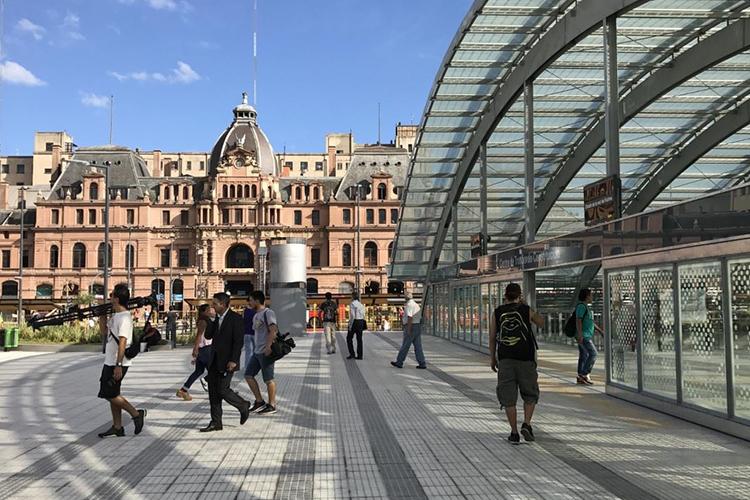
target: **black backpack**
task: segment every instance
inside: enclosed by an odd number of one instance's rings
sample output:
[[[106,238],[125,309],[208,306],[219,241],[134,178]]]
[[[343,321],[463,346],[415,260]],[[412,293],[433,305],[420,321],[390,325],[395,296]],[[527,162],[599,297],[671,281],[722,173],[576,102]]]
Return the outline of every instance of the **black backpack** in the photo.
[[[524,314],[528,315],[528,307],[522,307],[518,305],[512,309],[506,306],[501,306],[504,310],[498,310],[495,316],[497,331],[496,341],[498,355],[500,359],[505,358],[517,359],[521,360],[533,358],[535,350],[539,349],[534,334],[529,328],[528,319],[523,317]]]
[[[126,347],[124,354],[127,359],[131,360],[137,356],[140,352],[140,343],[139,339],[134,336],[130,346]],[[119,340],[110,330],[110,336],[114,339],[117,344],[119,344]]]
[[[274,362],[289,354],[296,345],[294,339],[289,336],[289,333],[283,334],[278,332],[271,345],[271,354],[267,358]],[[267,333],[269,331],[269,327],[266,316],[266,312],[264,309],[263,316],[263,321],[265,324]]]
[[[576,338],[578,335],[577,323],[576,321],[577,317],[576,312],[579,305],[584,304],[580,301],[575,307],[573,312],[567,321],[564,326],[563,331],[566,336],[570,338]]]

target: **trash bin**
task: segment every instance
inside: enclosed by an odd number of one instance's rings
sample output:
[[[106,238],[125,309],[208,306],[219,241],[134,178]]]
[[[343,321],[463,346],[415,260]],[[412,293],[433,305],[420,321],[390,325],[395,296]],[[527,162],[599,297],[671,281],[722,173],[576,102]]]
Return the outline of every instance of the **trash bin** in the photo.
[[[18,348],[19,338],[19,329],[16,327],[6,328],[5,330],[3,346],[4,351],[9,351],[7,350]]]

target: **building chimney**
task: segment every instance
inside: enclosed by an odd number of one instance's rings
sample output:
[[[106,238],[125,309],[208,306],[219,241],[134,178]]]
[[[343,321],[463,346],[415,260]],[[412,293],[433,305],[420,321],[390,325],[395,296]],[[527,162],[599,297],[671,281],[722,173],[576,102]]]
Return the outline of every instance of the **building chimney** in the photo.
[[[58,168],[61,167],[62,151],[61,145],[55,143],[52,148],[52,163],[51,167],[53,172]]]
[[[162,177],[161,168],[161,150],[154,150],[153,153],[152,176],[157,177]]]
[[[12,207],[8,207],[9,188],[9,184],[4,181],[0,181],[0,209],[6,210]]]
[[[329,176],[336,176],[336,147],[329,144],[327,154],[328,158],[327,158],[329,169]]]

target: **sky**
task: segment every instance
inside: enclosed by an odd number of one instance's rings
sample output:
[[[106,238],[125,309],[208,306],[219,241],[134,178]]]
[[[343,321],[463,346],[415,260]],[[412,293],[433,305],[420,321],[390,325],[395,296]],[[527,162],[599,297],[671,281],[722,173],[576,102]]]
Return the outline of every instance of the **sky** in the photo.
[[[3,9],[0,54],[0,155],[32,154],[34,131],[67,130],[79,146],[107,144],[109,131],[109,95],[114,95],[113,143],[144,150],[183,151],[208,151],[232,119],[231,109],[240,102],[243,89],[252,94],[252,50],[253,0],[0,0]],[[323,152],[325,133],[352,131],[358,144],[377,142],[378,101],[381,105],[383,143],[393,139],[395,123],[419,123],[436,71],[472,0],[258,0],[258,43],[257,106],[259,122],[277,152]]]

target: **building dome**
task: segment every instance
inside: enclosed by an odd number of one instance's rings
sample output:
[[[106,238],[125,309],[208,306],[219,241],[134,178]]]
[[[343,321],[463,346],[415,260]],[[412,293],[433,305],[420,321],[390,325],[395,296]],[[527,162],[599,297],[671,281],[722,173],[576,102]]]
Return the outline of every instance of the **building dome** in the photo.
[[[214,176],[221,171],[229,172],[231,168],[238,168],[243,169],[242,175],[253,172],[264,174],[278,175],[278,170],[273,149],[268,139],[257,123],[257,113],[254,107],[248,103],[247,92],[242,93],[242,102],[233,109],[234,119],[232,123],[217,140],[212,150],[210,162],[210,174]]]

